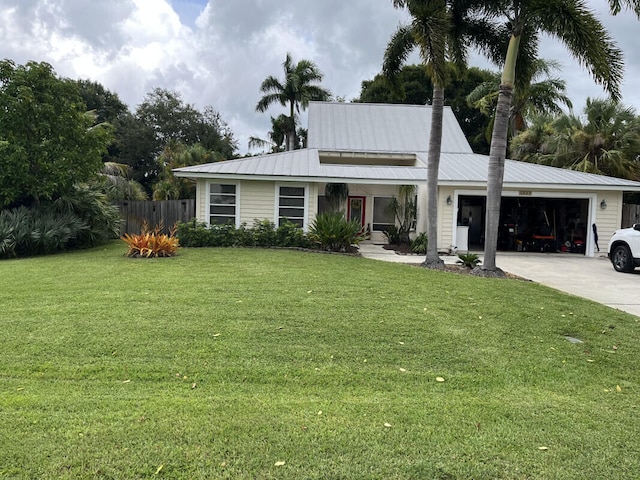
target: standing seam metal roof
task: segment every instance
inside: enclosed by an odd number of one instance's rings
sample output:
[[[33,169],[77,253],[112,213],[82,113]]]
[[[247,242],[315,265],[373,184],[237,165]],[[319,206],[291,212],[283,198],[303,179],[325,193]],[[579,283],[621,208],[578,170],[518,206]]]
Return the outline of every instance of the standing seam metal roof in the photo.
[[[431,113],[431,107],[397,105],[311,102],[309,109],[309,148],[175,169],[176,176],[220,178],[232,176],[249,178],[262,177],[283,179],[292,178],[307,178],[311,181],[336,178],[367,183],[411,184],[426,181],[426,166]],[[456,184],[486,183],[489,157],[473,153],[450,108],[445,108],[442,149],[438,181]],[[640,182],[509,160],[505,160],[504,184],[522,184],[548,186],[595,186],[606,188],[640,191]],[[416,156],[415,166],[333,164],[320,162],[322,152],[336,153],[373,154],[378,158],[386,153],[390,159],[399,153]]]

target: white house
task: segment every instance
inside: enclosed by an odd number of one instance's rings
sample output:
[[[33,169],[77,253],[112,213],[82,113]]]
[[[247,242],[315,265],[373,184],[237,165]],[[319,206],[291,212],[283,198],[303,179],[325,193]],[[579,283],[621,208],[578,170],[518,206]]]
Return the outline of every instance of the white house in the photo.
[[[251,225],[255,219],[268,219],[278,224],[284,217],[296,222],[306,230],[324,204],[324,188],[327,183],[348,183],[347,216],[356,219],[369,231],[373,242],[385,242],[383,231],[393,221],[384,210],[400,185],[416,185],[418,194],[417,232],[426,231],[426,167],[431,115],[431,106],[312,102],[309,107],[308,145],[306,149],[175,169],[176,176],[196,179],[196,215],[198,220],[210,224],[231,222],[238,226],[244,222]],[[597,226],[601,249],[605,249],[608,238],[621,224],[623,191],[640,191],[640,183],[626,180],[515,161],[506,160],[504,178],[499,249],[564,249],[594,255],[596,247],[593,225]],[[438,248],[444,250],[450,247],[481,249],[483,243],[488,156],[473,153],[452,111],[445,106],[441,156],[438,183]]]

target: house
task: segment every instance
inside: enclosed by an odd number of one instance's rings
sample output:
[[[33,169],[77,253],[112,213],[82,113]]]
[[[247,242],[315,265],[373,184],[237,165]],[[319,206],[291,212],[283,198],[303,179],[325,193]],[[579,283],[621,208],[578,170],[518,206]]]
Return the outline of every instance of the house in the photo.
[[[252,224],[255,219],[269,219],[277,224],[286,217],[306,230],[325,205],[324,191],[326,183],[348,183],[349,191],[346,212],[348,218],[357,220],[369,231],[373,242],[385,243],[384,230],[395,221],[385,209],[401,185],[416,185],[418,201],[416,232],[426,231],[426,167],[431,115],[431,106],[310,102],[308,121],[308,148],[299,150],[181,168],[173,170],[177,176],[195,179],[197,187],[196,212],[198,220],[210,224],[219,223]],[[597,226],[601,249],[606,249],[607,238],[621,226],[623,191],[640,191],[640,183],[626,180],[521,162],[506,160],[504,177],[499,242],[499,249],[528,250],[564,250],[594,255],[596,247],[593,225]],[[438,248],[481,249],[483,244],[488,156],[474,154],[451,108],[445,107],[438,185]]]

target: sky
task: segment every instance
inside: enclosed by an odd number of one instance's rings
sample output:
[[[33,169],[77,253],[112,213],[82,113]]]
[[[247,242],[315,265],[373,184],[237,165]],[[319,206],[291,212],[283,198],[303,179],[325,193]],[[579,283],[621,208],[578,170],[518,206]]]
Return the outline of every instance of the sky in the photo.
[[[212,106],[233,131],[241,153],[247,153],[249,136],[265,137],[270,128],[270,117],[288,111],[276,104],[265,113],[257,113],[254,108],[261,97],[260,84],[269,74],[282,79],[282,64],[288,51],[295,61],[306,59],[314,61],[324,75],[322,85],[334,94],[349,100],[359,96],[362,81],[370,79],[380,72],[384,48],[397,27],[408,20],[405,12],[393,8],[390,0],[0,0],[0,59],[8,58],[22,65],[30,60],[50,62],[59,76],[97,81],[116,94],[134,111],[148,92],[157,87],[178,91],[183,100],[199,109]],[[605,0],[587,0],[625,54],[626,71],[622,87],[623,103],[640,113],[640,52],[636,39],[640,23],[630,11],[611,18]],[[581,111],[587,97],[604,97],[605,93],[557,41],[544,38],[540,57],[559,61],[564,68],[558,75],[565,79],[576,111]],[[478,55],[472,54],[469,65],[498,70]],[[301,122],[306,128],[306,115]],[[418,62],[415,55],[409,61]]]

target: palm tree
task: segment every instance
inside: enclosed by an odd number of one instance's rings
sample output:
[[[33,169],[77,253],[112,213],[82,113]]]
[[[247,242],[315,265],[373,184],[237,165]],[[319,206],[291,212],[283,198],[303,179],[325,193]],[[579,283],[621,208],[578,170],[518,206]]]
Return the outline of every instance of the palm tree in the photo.
[[[636,158],[640,149],[640,120],[634,110],[608,99],[587,100],[582,117],[571,114],[561,115],[554,120],[533,124],[537,127],[529,134],[525,132],[514,138],[514,158],[521,160],[587,172],[601,174],[634,180],[640,179],[640,163]]]
[[[506,15],[505,33],[509,38],[500,85],[490,152],[487,187],[487,212],[485,236],[484,264],[473,271],[480,275],[494,275],[503,273],[496,267],[496,261],[500,207],[509,122],[516,72],[516,62],[522,42],[535,48],[540,33],[546,33],[563,43],[577,60],[588,69],[596,81],[615,99],[619,98],[619,87],[623,66],[621,53],[592,11],[587,8],[584,0],[541,1],[537,0],[513,0],[487,3],[486,8],[487,14]],[[624,3],[635,8],[639,12],[638,0],[629,0]],[[621,8],[620,1],[610,0],[612,10]]]
[[[527,129],[529,119],[535,116],[549,114],[559,114],[563,113],[562,105],[572,109],[572,102],[566,94],[566,82],[559,78],[551,76],[552,70],[560,70],[560,65],[557,61],[542,59],[536,59],[533,63],[533,69],[526,79],[516,83],[513,94],[508,135],[509,142],[517,134]],[[467,97],[468,104],[480,110],[484,114],[491,117],[494,113],[499,91],[500,73],[495,72],[491,80],[478,85]],[[487,134],[489,138],[493,127],[493,120],[489,125],[490,129]]]
[[[261,84],[260,91],[265,94],[257,104],[256,111],[265,112],[272,104],[277,103],[289,108],[288,123],[285,128],[288,133],[287,150],[293,150],[297,144],[296,133],[296,113],[300,113],[300,108],[306,109],[310,101],[327,101],[331,96],[331,92],[313,83],[321,81],[323,77],[315,63],[304,59],[294,64],[291,55],[287,53],[283,66],[285,75],[284,82],[272,76],[267,77]]]
[[[268,139],[263,139],[256,137],[250,137],[249,142],[249,148],[269,148],[272,154],[284,151],[285,147],[289,144],[288,140],[289,132],[287,128],[289,120],[289,118],[283,114],[282,114],[277,117],[271,117],[271,122],[272,126],[271,130],[267,133]]]
[[[491,24],[470,13],[482,6],[485,2],[444,0],[393,0],[394,7],[407,9],[412,18],[412,23],[405,25],[401,25],[390,40],[384,55],[383,72],[392,79],[400,72],[402,66],[412,51],[417,48],[423,61],[427,67],[433,85],[432,114],[427,166],[427,235],[428,241],[426,258],[422,265],[428,268],[441,269],[445,266],[437,253],[437,223],[438,213],[437,204],[438,178],[443,122],[444,89],[447,82],[446,60],[448,55],[459,66],[465,64],[467,56],[466,47],[471,43],[476,43],[480,48],[492,50],[493,46],[490,33],[494,30]]]

